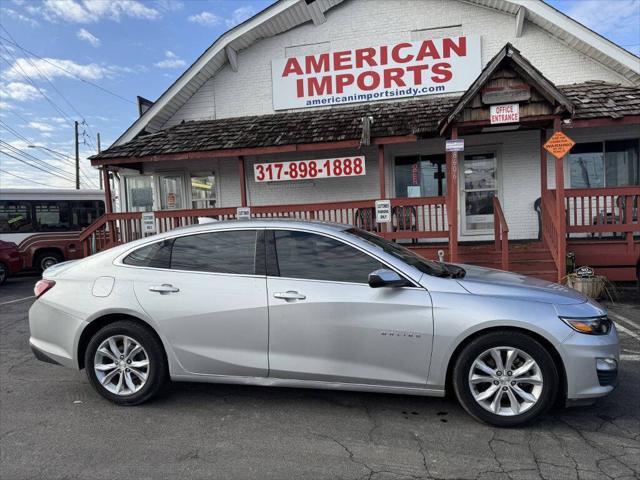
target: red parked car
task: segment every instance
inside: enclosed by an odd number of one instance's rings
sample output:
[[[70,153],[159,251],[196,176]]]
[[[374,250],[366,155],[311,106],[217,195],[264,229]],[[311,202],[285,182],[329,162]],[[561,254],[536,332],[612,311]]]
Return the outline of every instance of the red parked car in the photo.
[[[0,241],[0,286],[4,283],[9,276],[14,274],[21,270],[22,266],[22,259],[16,244],[12,242]]]

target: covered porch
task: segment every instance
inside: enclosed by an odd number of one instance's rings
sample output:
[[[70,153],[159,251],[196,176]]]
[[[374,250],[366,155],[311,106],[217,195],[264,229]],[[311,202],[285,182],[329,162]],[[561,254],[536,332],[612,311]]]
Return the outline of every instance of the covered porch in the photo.
[[[142,220],[143,212],[154,211],[155,231],[162,232],[198,222],[198,216],[226,220],[246,215],[253,217],[283,217],[346,223],[402,243],[430,258],[478,264],[535,275],[558,282],[566,275],[567,252],[575,252],[577,265],[590,264],[613,280],[634,280],[634,265],[640,253],[640,226],[638,222],[638,149],[640,118],[640,90],[611,84],[589,83],[557,87],[547,80],[509,44],[491,61],[465,95],[250,117],[188,122],[148,135],[143,135],[92,158],[92,164],[101,168],[108,187],[110,171],[120,179],[120,212],[113,211],[112,192],[107,188],[108,212],[80,236],[86,255],[145,236]],[[361,176],[309,179],[284,182],[259,182],[255,174],[257,165],[362,157],[366,171]],[[561,130],[580,145],[580,155],[552,158],[543,147],[550,137]],[[495,126],[490,117],[492,104],[518,103],[519,120]],[[389,221],[376,222],[376,204],[380,200],[390,200]],[[465,139],[464,152],[446,152],[445,140]],[[600,160],[612,170],[607,174],[598,164]],[[208,183],[215,196],[202,193]],[[136,188],[144,179],[147,191]]]

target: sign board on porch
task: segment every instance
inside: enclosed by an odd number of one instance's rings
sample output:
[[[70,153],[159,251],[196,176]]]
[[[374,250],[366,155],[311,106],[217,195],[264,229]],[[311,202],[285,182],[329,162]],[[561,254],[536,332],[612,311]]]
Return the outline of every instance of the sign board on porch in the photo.
[[[141,222],[143,233],[148,234],[156,234],[156,229],[155,216],[154,212],[143,212],[141,215]]]
[[[446,140],[446,149],[445,147],[446,152],[460,152],[464,151],[464,139],[457,139],[453,140]]]
[[[335,158],[267,163],[254,164],[254,178],[256,182],[303,180],[322,178],[357,176],[366,175],[365,160],[365,156]]]
[[[575,144],[573,140],[566,135],[560,131],[556,131],[548,141],[544,145],[545,150],[551,154],[557,159],[562,159],[571,149]]]
[[[378,200],[375,202],[376,220],[377,223],[391,223],[391,200]]]
[[[519,103],[514,104],[492,105],[490,107],[490,123],[493,124],[516,123],[520,122],[519,109]]]
[[[313,107],[409,97],[465,91],[481,72],[481,39],[479,35],[463,36],[428,39],[416,42],[404,42],[388,45],[363,45],[359,48],[325,52],[304,56],[272,59],[272,80],[273,106],[275,110]]]
[[[250,207],[238,207],[236,213],[236,218],[239,220],[249,220],[251,217],[251,212]]]

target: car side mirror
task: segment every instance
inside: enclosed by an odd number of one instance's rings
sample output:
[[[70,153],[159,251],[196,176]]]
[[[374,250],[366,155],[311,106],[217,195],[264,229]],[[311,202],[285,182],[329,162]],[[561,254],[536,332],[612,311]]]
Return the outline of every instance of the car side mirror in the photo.
[[[407,281],[394,271],[386,269],[379,269],[369,274],[368,283],[371,288],[392,287],[399,287],[408,286],[409,284]]]

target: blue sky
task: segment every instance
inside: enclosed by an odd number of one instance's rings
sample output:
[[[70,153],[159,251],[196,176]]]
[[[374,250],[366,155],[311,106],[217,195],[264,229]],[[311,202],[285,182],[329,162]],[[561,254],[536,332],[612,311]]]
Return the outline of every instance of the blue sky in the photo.
[[[1,187],[37,187],[43,185],[73,188],[73,182],[64,179],[72,176],[73,167],[68,158],[50,152],[45,147],[69,156],[73,156],[73,120],[85,121],[81,128],[86,144],[81,147],[82,158],[95,153],[95,134],[100,131],[103,149],[114,141],[137,116],[136,94],[154,100],[222,33],[271,4],[269,0],[0,0],[0,141],[0,183]],[[640,0],[550,0],[548,3],[636,54],[640,53]],[[97,175],[84,161],[83,187],[97,185]],[[39,166],[36,159],[54,166],[55,176],[24,164],[12,156]],[[28,148],[29,143],[45,148]],[[23,180],[9,174],[29,179]]]

